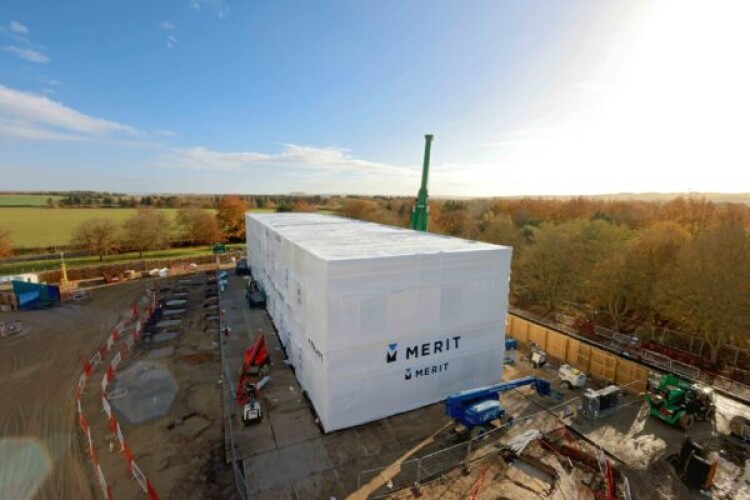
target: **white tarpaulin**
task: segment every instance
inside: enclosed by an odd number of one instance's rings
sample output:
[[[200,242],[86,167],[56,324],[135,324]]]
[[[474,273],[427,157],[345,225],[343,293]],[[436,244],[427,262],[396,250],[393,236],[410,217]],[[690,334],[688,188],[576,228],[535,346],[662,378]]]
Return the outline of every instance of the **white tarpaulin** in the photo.
[[[253,275],[267,294],[267,307],[301,386],[307,391],[326,431],[349,427],[440,401],[452,393],[498,382],[502,372],[511,252],[510,248],[336,217],[313,214],[292,213],[288,214],[246,214],[247,252]]]

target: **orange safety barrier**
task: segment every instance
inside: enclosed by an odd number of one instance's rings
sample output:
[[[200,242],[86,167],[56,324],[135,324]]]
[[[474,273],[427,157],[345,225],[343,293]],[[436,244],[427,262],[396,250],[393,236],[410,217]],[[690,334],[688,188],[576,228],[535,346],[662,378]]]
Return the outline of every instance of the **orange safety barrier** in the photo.
[[[109,381],[114,379],[116,369],[118,365],[135,346],[135,341],[140,338],[140,334],[143,322],[147,321],[156,303],[156,294],[152,290],[149,310],[139,320],[137,304],[134,300],[129,318],[118,323],[114,328],[104,344],[99,347],[92,358],[83,362],[82,371],[75,393],[77,409],[79,416],[79,424],[88,444],[88,453],[92,460],[99,484],[106,499],[111,500],[112,494],[97,459],[96,453],[91,436],[91,428],[83,413],[81,402],[81,397],[85,389],[86,383],[96,366],[101,362],[103,355],[114,348],[114,344],[122,338],[121,334],[130,322],[134,322],[134,330],[132,334],[125,336],[125,344],[120,346],[112,361],[108,365],[102,380],[102,407],[108,418],[108,426],[110,431],[115,434],[120,444],[120,452],[124,454],[129,474],[137,480],[143,491],[149,499],[158,500],[159,496],[151,482],[136,465],[132,451],[126,442],[119,424],[106,397],[106,389]]]

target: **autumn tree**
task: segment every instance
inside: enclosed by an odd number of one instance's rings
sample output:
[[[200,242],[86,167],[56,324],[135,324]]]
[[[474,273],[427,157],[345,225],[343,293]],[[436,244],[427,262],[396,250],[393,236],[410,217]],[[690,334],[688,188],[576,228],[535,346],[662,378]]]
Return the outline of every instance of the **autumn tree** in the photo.
[[[508,214],[496,215],[489,210],[482,218],[482,230],[479,238],[483,241],[495,244],[514,247],[514,255],[517,257],[522,246],[522,237],[520,232],[517,228]]]
[[[680,252],[691,240],[689,233],[678,224],[674,222],[662,222],[638,232],[636,236],[629,244],[627,255],[627,271],[630,275],[630,300],[633,311],[644,321],[655,324],[659,317],[660,301],[658,292],[670,274]]]
[[[100,262],[106,256],[116,251],[120,244],[117,225],[109,219],[103,218],[87,219],[74,229],[72,237],[72,244],[86,249],[100,258]]]
[[[343,201],[342,214],[343,215],[350,218],[360,220],[366,220],[368,221],[374,219],[379,208],[375,202],[369,200],[357,199],[347,199]]]
[[[151,208],[139,208],[135,215],[124,221],[123,226],[123,244],[129,250],[138,252],[141,258],[144,251],[161,249],[166,248],[170,245],[172,239],[171,230],[171,223],[162,210]]]
[[[10,231],[4,229],[0,229],[0,258],[10,256],[13,252],[13,247],[12,236]]]
[[[664,205],[660,211],[662,220],[671,221],[676,222],[686,229],[694,238],[707,229],[716,221],[716,206],[710,201],[704,198],[691,198],[678,197]]]
[[[234,195],[228,195],[221,198],[218,203],[216,217],[220,227],[228,239],[236,241],[244,239],[245,235],[245,213],[251,208],[249,203],[238,196]]]
[[[439,214],[435,219],[435,223],[434,227],[435,231],[444,234],[457,237],[470,238],[475,238],[478,232],[476,225],[465,209],[457,210],[445,211]]]
[[[555,311],[559,305],[564,296],[568,295],[576,283],[576,266],[573,260],[577,244],[577,230],[572,224],[556,225],[550,223],[542,225],[535,233],[533,244],[527,249],[523,257],[519,262],[517,277],[516,288],[520,293],[542,301],[549,311]]]
[[[744,226],[731,218],[721,222],[717,227],[702,232],[688,245],[681,250],[669,279],[665,281],[661,289],[663,298],[661,306],[668,318],[692,332],[701,335],[709,346],[710,362],[717,363],[720,349],[734,337],[743,334],[750,329],[750,239]]]
[[[192,207],[180,209],[177,214],[175,221],[180,231],[180,237],[192,245],[201,244],[208,244],[223,241],[223,236],[217,219],[204,209]]]
[[[589,289],[595,276],[594,271],[597,265],[612,255],[625,244],[629,236],[628,229],[600,220],[589,221],[579,220],[556,225],[544,224],[534,233],[533,242],[519,261],[518,285],[517,289],[542,300],[550,311],[556,311],[563,299],[578,302],[585,300],[590,294]]]
[[[304,200],[301,199],[294,202],[291,207],[291,211],[296,212],[316,212],[316,207],[308,203]]]

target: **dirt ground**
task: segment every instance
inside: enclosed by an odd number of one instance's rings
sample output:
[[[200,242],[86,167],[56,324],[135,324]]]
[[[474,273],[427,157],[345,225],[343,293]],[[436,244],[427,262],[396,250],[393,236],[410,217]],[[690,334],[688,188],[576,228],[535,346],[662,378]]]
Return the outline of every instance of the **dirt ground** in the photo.
[[[217,341],[218,329],[215,322],[204,319],[217,311],[205,308],[206,290],[216,286],[207,284],[205,274],[200,273],[190,277],[172,278],[158,282],[158,300],[174,299],[174,294],[187,293],[187,310],[182,319],[176,338],[154,344],[150,349],[139,347],[117,369],[119,374],[140,363],[149,367],[157,366],[168,371],[176,383],[176,394],[166,413],[144,422],[131,423],[117,411],[116,401],[113,405],[124,435],[138,465],[151,481],[161,498],[231,498],[234,494],[234,485],[230,469],[224,461],[223,419],[221,396],[219,354]],[[113,474],[109,480],[114,498],[132,498],[135,486],[126,474]],[[110,394],[118,389],[117,374]]]
[[[88,358],[107,337],[124,312],[154,282],[145,280],[95,289],[91,301],[66,304],[46,310],[3,314],[0,319],[6,322],[22,321],[24,333],[0,340],[0,498],[99,498],[101,494],[78,427],[74,401],[75,387],[82,368],[81,359]],[[225,463],[220,388],[217,384],[220,374],[216,324],[205,320],[206,276],[201,273],[194,277],[195,284],[182,287],[188,291],[188,308],[176,338],[147,349],[138,346],[116,369],[119,374],[139,362],[158,364],[169,372],[176,382],[177,390],[166,414],[146,422],[131,424],[114,410],[127,442],[139,467],[152,482],[161,498],[231,498],[236,496],[230,468]],[[114,350],[105,356],[105,362],[97,367],[84,392],[83,407],[91,428],[98,459],[114,498],[137,498],[142,495],[136,482],[130,477],[122,454],[107,429],[107,420],[101,408],[100,378]],[[159,298],[169,297],[181,277],[158,282]],[[109,391],[117,389],[116,374]]]
[[[0,320],[7,322],[19,320],[25,325],[22,335],[0,339],[0,493],[0,498],[70,498],[85,499],[95,497],[92,470],[86,455],[80,450],[74,404],[74,390],[81,371],[81,358],[89,356],[109,334],[118,317],[147,286],[146,280],[95,289],[91,301],[66,304],[46,310],[0,314]]]
[[[77,429],[73,396],[83,357],[88,357],[110,332],[118,317],[150,283],[140,281],[96,289],[91,301],[39,311],[1,314],[0,321],[22,320],[25,334],[0,340],[0,498],[97,498],[101,496]],[[414,460],[457,443],[446,429],[449,423],[440,404],[327,435],[319,433],[307,404],[297,394],[292,372],[284,363],[275,336],[269,340],[274,378],[264,396],[268,420],[241,432],[248,433],[241,449],[249,489],[262,498],[336,498],[380,495],[409,485],[415,477]],[[206,305],[207,277],[201,273],[194,284],[180,285],[177,278],[160,282],[160,299],[172,296],[178,287],[188,291],[188,309],[176,338],[146,349],[135,349],[118,368],[118,374],[140,362],[158,363],[176,380],[176,394],[166,414],[144,423],[132,424],[117,416],[135,459],[162,498],[237,498],[231,469],[226,465],[221,376],[217,338],[218,321],[208,318],[217,312]],[[665,458],[678,451],[685,434],[649,416],[638,398],[633,397],[629,406],[594,424],[576,418],[571,426],[610,452],[617,467],[627,476],[634,498],[681,499],[707,498],[700,492],[687,490]],[[498,457],[476,462],[465,476],[458,467],[434,477],[422,487],[422,498],[460,499],[476,494],[476,498],[561,498],[559,489],[547,489],[544,479],[521,467],[507,464]],[[696,423],[689,435],[716,454],[719,462],[714,499],[750,499],[749,448],[726,435],[727,423],[734,414],[748,415],[748,407],[719,397],[716,424]],[[273,336],[266,312],[245,308],[240,279],[231,277],[226,306],[233,333],[226,345],[235,344],[236,359],[260,328]],[[138,498],[136,483],[129,478],[122,458],[101,444],[99,456],[115,498]],[[505,408],[518,419],[559,403],[514,390],[501,397]],[[519,423],[499,439],[489,440],[474,450],[474,457],[501,447],[508,439],[532,428],[545,432],[556,428],[555,418],[546,416]],[[520,360],[503,374],[507,381],[533,372],[553,380],[556,372],[552,367],[536,371]],[[87,408],[94,409],[99,383],[95,377],[88,388]],[[102,411],[92,411],[91,424],[103,429],[105,420]],[[396,494],[398,498],[412,498],[408,490]],[[444,455],[455,463],[462,458]],[[436,460],[430,467],[442,467]]]

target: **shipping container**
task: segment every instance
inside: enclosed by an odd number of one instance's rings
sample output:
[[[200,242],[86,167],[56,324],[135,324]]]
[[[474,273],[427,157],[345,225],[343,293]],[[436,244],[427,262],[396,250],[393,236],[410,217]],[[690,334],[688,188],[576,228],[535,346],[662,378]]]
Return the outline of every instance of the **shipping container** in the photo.
[[[502,374],[511,253],[511,248],[337,217],[315,214],[290,213],[286,214],[246,214],[247,256],[254,276],[266,294],[268,310],[301,386],[308,394],[326,432],[365,423],[440,401],[452,393],[498,382]]]

